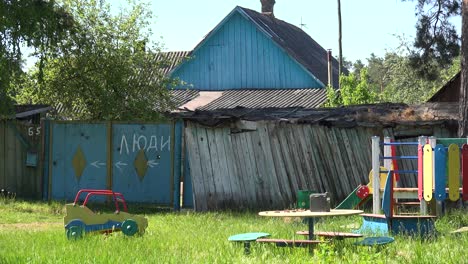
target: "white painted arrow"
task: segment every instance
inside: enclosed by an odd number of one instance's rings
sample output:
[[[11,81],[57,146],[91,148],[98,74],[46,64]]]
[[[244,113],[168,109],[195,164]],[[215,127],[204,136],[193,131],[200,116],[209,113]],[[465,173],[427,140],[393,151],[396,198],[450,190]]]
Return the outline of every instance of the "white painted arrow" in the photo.
[[[126,166],[129,164],[125,163],[124,163],[120,161],[118,161],[115,165],[119,170],[123,169],[119,166]]]
[[[149,160],[148,162],[147,160],[147,165],[152,168],[155,166],[159,165],[159,163],[158,163],[154,160]]]
[[[107,164],[105,163],[99,162],[99,160],[96,161],[91,163],[91,165],[97,168],[100,168],[100,166],[104,166]]]

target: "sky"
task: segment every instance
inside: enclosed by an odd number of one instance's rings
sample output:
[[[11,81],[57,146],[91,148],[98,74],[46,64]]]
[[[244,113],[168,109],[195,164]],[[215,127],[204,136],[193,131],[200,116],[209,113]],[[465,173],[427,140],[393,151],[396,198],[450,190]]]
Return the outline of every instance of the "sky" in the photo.
[[[401,37],[409,41],[414,40],[416,23],[415,10],[416,1],[391,0],[341,0],[343,56],[348,60],[354,62],[359,59],[365,63],[372,53],[378,56],[383,56],[386,51],[393,51],[399,46]],[[150,5],[153,16],[152,23],[153,39],[163,44],[163,50],[170,51],[192,50],[203,38],[213,28],[238,5],[261,12],[260,0],[152,0]],[[336,0],[276,0],[274,11],[275,17],[299,27],[303,24],[302,29],[321,45],[324,49],[331,49],[334,56],[338,57],[338,13]],[[461,26],[461,18],[453,22]],[[120,5],[120,2],[111,2],[114,7]]]

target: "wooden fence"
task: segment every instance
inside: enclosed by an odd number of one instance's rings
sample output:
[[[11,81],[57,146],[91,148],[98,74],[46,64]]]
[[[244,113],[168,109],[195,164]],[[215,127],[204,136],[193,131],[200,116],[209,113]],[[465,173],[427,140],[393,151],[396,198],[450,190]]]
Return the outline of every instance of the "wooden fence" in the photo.
[[[42,194],[42,170],[43,166],[42,161],[42,126],[24,123],[11,120],[0,120],[0,189],[4,189],[8,191],[16,193],[16,197],[40,199]]]
[[[356,126],[352,128],[331,127],[314,124],[301,124],[281,123],[274,121],[253,121],[250,130],[235,131],[227,127],[213,128],[205,127],[189,121],[185,131],[191,177],[193,181],[194,203],[195,210],[240,209],[246,208],[257,209],[267,209],[290,208],[295,205],[297,190],[312,190],[318,192],[330,192],[334,206],[343,199],[359,185],[369,183],[368,175],[371,168],[371,137],[375,135],[396,137],[406,141],[417,141],[417,133],[423,131],[432,135],[442,137],[454,136],[442,126],[412,128],[398,127],[389,128]],[[416,186],[416,176],[406,176],[402,177],[402,186]],[[397,151],[399,155],[415,155],[416,150],[409,147],[403,147]],[[403,161],[399,168],[416,169],[415,161]]]

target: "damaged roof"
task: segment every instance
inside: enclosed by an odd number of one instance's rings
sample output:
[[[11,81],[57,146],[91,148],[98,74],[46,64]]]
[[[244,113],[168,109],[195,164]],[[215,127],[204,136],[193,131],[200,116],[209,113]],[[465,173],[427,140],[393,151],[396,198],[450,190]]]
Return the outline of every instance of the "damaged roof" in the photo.
[[[303,123],[327,125],[331,125],[339,127],[370,126],[392,126],[400,124],[425,124],[436,125],[443,124],[456,125],[458,118],[458,103],[427,103],[419,105],[412,105],[389,103],[380,104],[362,105],[333,108],[304,108],[300,107],[280,108],[250,108],[238,107],[233,109],[201,110],[180,112],[170,114],[174,117],[192,121],[208,126],[221,126],[238,120],[257,121],[262,121],[266,120],[291,123]]]
[[[282,89],[278,90],[270,89],[244,89],[240,90],[236,89],[223,91],[206,91],[184,90],[175,90],[171,91],[175,100],[177,106],[179,110],[194,111],[198,110],[203,111],[209,111],[223,109],[227,110],[240,108],[251,109],[286,108],[299,108],[308,109],[320,107],[327,100],[326,89]]]
[[[161,69],[161,70],[164,75],[168,75],[174,68],[186,59],[188,59],[191,53],[191,51],[171,51],[169,52],[159,52],[155,55],[154,60],[156,62],[162,62]]]

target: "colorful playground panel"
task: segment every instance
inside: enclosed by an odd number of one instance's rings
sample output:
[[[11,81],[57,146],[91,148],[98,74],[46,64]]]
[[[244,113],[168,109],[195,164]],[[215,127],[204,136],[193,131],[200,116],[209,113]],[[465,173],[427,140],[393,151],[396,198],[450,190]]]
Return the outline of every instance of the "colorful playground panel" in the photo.
[[[434,173],[435,183],[435,199],[438,201],[444,201],[446,198],[446,182],[447,178],[446,174],[447,152],[445,146],[438,144],[434,150],[434,157],[435,169]]]
[[[423,168],[424,173],[423,178],[423,198],[428,202],[432,200],[433,184],[433,151],[431,145],[427,144],[424,146],[423,163],[424,161]]]
[[[462,149],[462,198],[465,202],[466,201],[468,200],[468,146],[467,144],[463,144]]]
[[[147,218],[141,216],[129,214],[127,211],[127,206],[124,198],[122,194],[108,190],[83,189],[78,192],[75,198],[74,203],[66,204],[66,214],[64,218],[64,223],[66,234],[68,239],[79,239],[85,234],[95,232],[107,233],[115,231],[122,231],[123,234],[127,236],[132,236],[136,234],[143,234],[148,224]],[[90,197],[95,195],[112,196],[116,209],[115,213],[102,213],[98,214],[89,209],[86,205]],[[82,205],[78,205],[80,194],[87,194],[85,199]],[[119,203],[122,203],[124,211],[120,211],[119,207]]]
[[[449,199],[452,201],[457,201],[459,198],[459,191],[460,163],[460,150],[457,144],[450,144],[448,148],[448,181],[449,195]]]
[[[353,209],[357,208],[365,202],[370,196],[371,198],[370,191],[368,185],[360,185],[355,189],[354,189],[352,193],[347,196],[336,208],[337,209]]]
[[[388,171],[386,167],[381,166],[380,169],[379,177],[380,185],[380,189],[382,189],[382,191],[385,187]],[[369,173],[369,184],[366,185],[369,187],[369,191],[371,195],[373,192],[373,170],[371,169]]]

